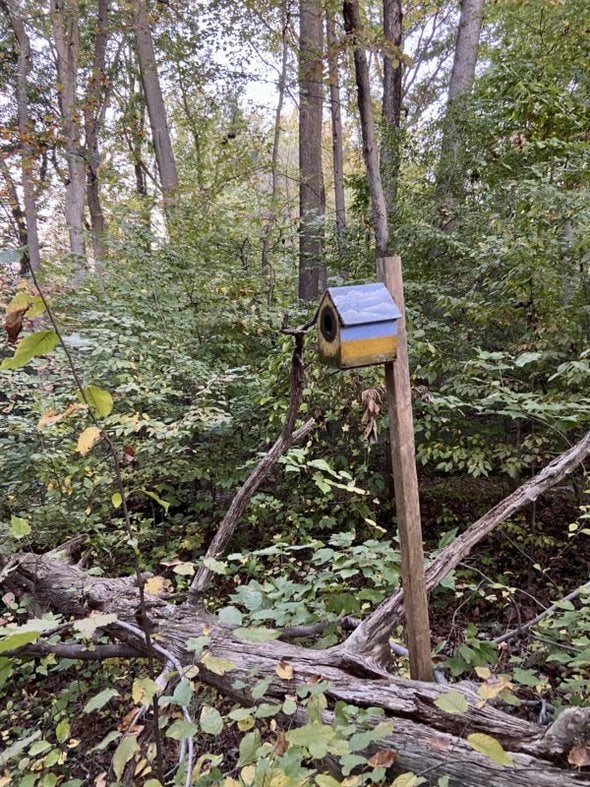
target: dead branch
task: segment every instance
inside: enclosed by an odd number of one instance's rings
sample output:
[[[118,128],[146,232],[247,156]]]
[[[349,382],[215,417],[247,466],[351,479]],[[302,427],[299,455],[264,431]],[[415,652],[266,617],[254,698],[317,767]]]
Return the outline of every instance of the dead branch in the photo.
[[[543,787],[557,784],[566,787],[590,783],[586,776],[558,767],[575,742],[585,739],[590,721],[590,708],[576,708],[547,729],[507,714],[483,702],[473,685],[462,682],[451,687],[465,697],[468,706],[465,714],[449,714],[437,706],[436,701],[450,690],[448,686],[404,680],[367,665],[361,654],[343,653],[341,647],[315,650],[276,640],[268,642],[249,642],[201,608],[152,603],[152,597],[147,596],[154,617],[149,620],[154,646],[153,655],[182,674],[184,667],[195,663],[195,655],[185,647],[189,637],[209,636],[207,653],[230,662],[228,674],[219,675],[207,668],[207,657],[197,660],[200,680],[229,696],[251,705],[250,689],[262,678],[269,682],[264,701],[281,702],[287,694],[293,695],[298,687],[325,680],[328,699],[365,707],[381,707],[394,722],[394,730],[380,746],[397,750],[395,769],[418,772],[431,769],[455,777],[463,787],[529,785],[534,771],[534,783]],[[34,589],[41,589],[41,595],[36,601],[57,612],[86,616],[93,610],[115,612],[120,616],[115,626],[129,636],[128,645],[140,653],[146,653],[146,633],[135,624],[122,619],[131,618],[139,603],[139,592],[133,581],[92,577],[84,574],[79,567],[65,564],[54,556],[28,554],[19,556],[18,570],[23,570]],[[500,768],[470,747],[467,736],[474,732],[482,732],[497,739],[512,758],[512,765]],[[279,663],[292,665],[292,678],[282,678],[277,670]],[[237,680],[246,687],[238,691],[235,687]],[[33,566],[37,576],[30,578]]]
[[[575,470],[590,455],[590,431],[578,443],[555,459],[536,475],[495,506],[446,547],[429,566],[426,572],[426,584],[429,592],[469,554],[473,547],[500,524],[526,505],[535,500],[543,493],[558,483],[567,475]],[[378,658],[393,629],[403,617],[403,590],[399,590],[383,602],[350,636],[344,646],[351,652],[362,653],[369,657]]]
[[[560,610],[559,605],[566,601],[571,601],[577,598],[586,590],[590,590],[590,581],[589,581],[568,594],[558,601],[551,605],[542,612],[527,622],[497,637],[492,641],[497,644],[521,637],[533,627],[550,615]]]

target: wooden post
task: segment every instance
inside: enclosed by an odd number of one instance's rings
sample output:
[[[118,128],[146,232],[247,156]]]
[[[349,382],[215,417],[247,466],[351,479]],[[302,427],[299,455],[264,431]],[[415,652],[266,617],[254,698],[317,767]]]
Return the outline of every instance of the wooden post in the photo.
[[[396,508],[400,547],[402,580],[411,678],[430,682],[433,678],[428,603],[426,587],[415,453],[411,392],[405,322],[405,314],[401,258],[394,256],[378,259],[378,273],[403,315],[398,322],[398,345],[396,361],[385,364],[385,377],[389,416],[390,437]]]

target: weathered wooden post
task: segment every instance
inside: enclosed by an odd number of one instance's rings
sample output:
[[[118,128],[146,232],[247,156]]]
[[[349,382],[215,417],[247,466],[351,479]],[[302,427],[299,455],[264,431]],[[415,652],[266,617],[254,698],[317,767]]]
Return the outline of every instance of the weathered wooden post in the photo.
[[[384,364],[389,417],[391,451],[401,558],[402,578],[411,678],[430,682],[433,675],[430,645],[430,630],[424,566],[417,476],[416,472],[411,392],[405,325],[403,316],[404,300],[400,257],[379,259],[378,270],[382,283],[329,288],[323,296],[315,320],[318,331],[319,354],[323,362],[341,369]]]
[[[410,674],[413,679],[428,681],[433,679],[428,601],[426,588],[418,486],[415,457],[415,450],[411,390],[405,322],[405,310],[401,258],[397,256],[378,259],[378,273],[401,312],[401,317],[397,324],[397,354],[395,362],[385,362],[385,378],[388,407],[392,464],[401,559],[402,583],[404,594],[407,644],[409,652]]]

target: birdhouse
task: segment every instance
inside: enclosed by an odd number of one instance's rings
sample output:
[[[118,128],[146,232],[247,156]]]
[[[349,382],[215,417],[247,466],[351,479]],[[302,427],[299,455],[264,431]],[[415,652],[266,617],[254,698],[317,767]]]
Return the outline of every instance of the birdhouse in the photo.
[[[379,364],[395,360],[397,347],[397,322],[401,314],[390,293],[382,283],[327,288],[316,314],[316,324],[318,331],[319,354],[321,362],[343,369]]]

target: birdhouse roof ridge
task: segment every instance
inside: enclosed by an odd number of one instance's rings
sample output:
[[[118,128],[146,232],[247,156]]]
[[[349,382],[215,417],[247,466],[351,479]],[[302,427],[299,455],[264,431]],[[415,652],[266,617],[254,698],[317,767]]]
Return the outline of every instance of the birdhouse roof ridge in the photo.
[[[332,301],[343,326],[350,326],[383,322],[400,319],[401,313],[391,295],[383,283],[373,283],[361,285],[350,285],[328,288],[326,292]]]

